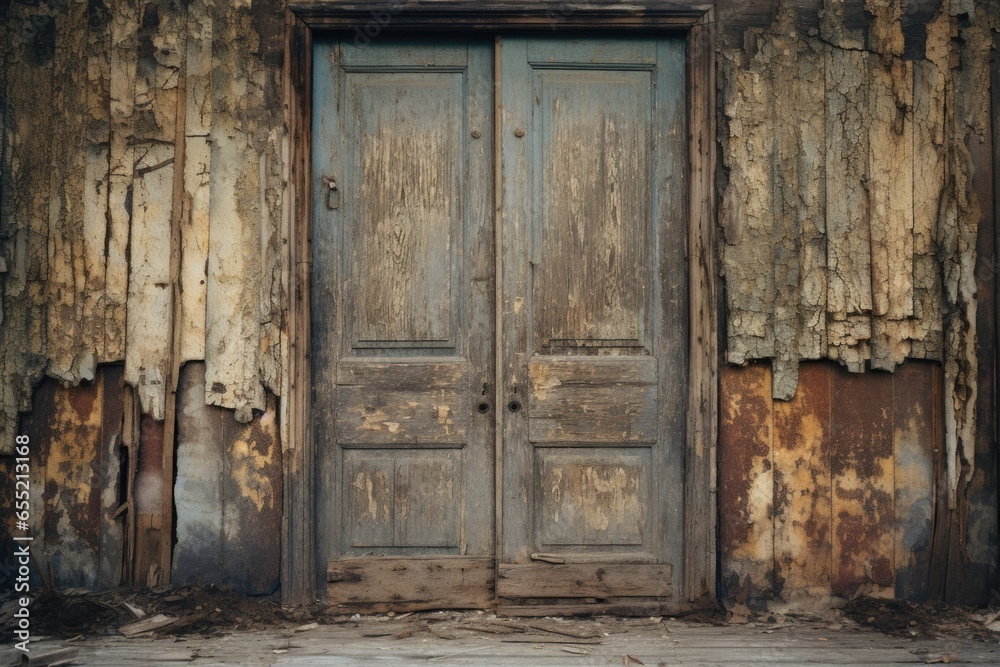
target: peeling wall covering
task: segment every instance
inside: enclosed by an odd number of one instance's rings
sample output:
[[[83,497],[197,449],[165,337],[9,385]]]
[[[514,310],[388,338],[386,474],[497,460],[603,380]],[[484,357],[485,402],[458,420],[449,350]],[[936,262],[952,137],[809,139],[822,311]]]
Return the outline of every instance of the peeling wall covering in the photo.
[[[125,382],[136,388],[144,414],[163,420],[171,365],[190,360],[206,360],[206,402],[235,410],[244,424],[266,406],[266,388],[279,394],[282,340],[281,223],[285,183],[283,110],[281,102],[284,37],[283,4],[276,2],[216,3],[202,0],[47,0],[3,3],[0,12],[0,113],[3,171],[0,231],[0,453],[10,448],[19,412],[30,409],[31,389],[45,374],[71,385],[93,378],[97,364],[125,361]],[[171,242],[174,225],[179,226],[180,256],[173,270]],[[174,287],[182,297],[172,306]]]
[[[983,211],[970,186],[974,168],[969,146],[990,141],[989,63],[993,31],[1000,27],[1000,6],[997,2],[868,0],[862,3],[827,0],[822,3],[779,3],[768,27],[748,27],[740,42],[731,34],[719,55],[724,183],[720,219],[724,234],[722,261],[726,281],[728,361],[739,365],[753,359],[770,359],[773,367],[773,398],[787,400],[795,396],[800,359],[838,359],[853,373],[873,369],[894,370],[906,357],[944,361],[945,372],[948,473],[953,502],[960,474],[972,475],[976,420],[976,239]]]

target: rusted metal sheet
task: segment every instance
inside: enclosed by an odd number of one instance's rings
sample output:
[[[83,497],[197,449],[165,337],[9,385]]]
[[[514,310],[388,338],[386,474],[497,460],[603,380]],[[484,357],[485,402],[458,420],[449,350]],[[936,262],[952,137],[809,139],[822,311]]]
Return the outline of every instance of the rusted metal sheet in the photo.
[[[773,596],[774,549],[773,499],[774,495],[771,371],[767,365],[754,364],[743,368],[724,366],[720,373],[719,488],[720,553],[723,595],[730,598],[753,600],[767,599]]]
[[[809,363],[801,365],[797,395],[791,402],[774,402],[774,519],[775,589],[777,595],[790,603],[821,600],[829,596],[832,570],[831,554],[832,526],[831,454],[830,437],[831,366],[826,363]]]
[[[31,441],[32,529],[36,556],[47,577],[50,567],[56,586],[99,588],[117,585],[121,569],[121,524],[112,517],[119,500],[116,493],[119,478],[118,437],[121,419],[120,367],[99,367],[94,382],[76,387],[64,387],[54,381],[43,382],[35,394],[35,409],[21,419],[20,432],[28,435]]]
[[[267,393],[265,407],[249,424],[240,424],[227,412],[228,422],[225,438],[227,473],[222,483],[227,503],[223,521],[224,582],[244,586],[249,594],[270,594],[277,589],[279,578],[280,544],[282,505],[281,449],[278,434],[277,399],[273,394]]]
[[[860,589],[918,599],[946,590],[943,578],[938,590],[933,588],[932,546],[935,458],[940,461],[943,437],[941,389],[942,371],[938,363],[909,361],[893,375],[881,373],[857,376],[825,361],[802,364],[797,398],[789,402],[770,401],[769,371],[763,365],[723,369],[720,391],[720,556],[726,596],[738,599],[745,595],[757,602],[772,597],[791,606],[822,604],[832,596],[849,597]],[[945,511],[939,572],[948,573],[949,530],[958,530]]]
[[[940,391],[933,391],[934,384],[941,382],[940,366],[932,363],[909,362],[903,365],[893,377],[893,419],[895,567],[896,571],[895,596],[919,601],[927,597],[934,502],[934,459],[942,444]]]
[[[255,415],[251,424],[239,424],[231,411],[205,404],[205,364],[189,363],[183,368],[179,384],[177,471],[175,494],[177,543],[175,547],[171,580],[177,584],[193,582],[220,582],[233,585],[248,594],[270,594],[277,588],[279,575],[282,481],[276,398],[269,396],[266,411]]]
[[[893,495],[892,376],[883,372],[859,376],[838,368],[835,372],[831,398],[831,471],[833,482],[832,510],[833,518],[833,566],[832,589],[833,593],[850,599],[864,583],[886,588],[894,584],[893,545]]]

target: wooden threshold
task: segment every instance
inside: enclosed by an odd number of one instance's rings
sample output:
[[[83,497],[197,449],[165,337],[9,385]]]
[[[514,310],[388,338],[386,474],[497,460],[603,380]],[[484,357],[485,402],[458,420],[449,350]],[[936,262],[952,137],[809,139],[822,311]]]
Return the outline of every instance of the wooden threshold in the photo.
[[[671,616],[685,616],[698,611],[716,608],[709,604],[698,605],[686,602],[651,601],[639,601],[627,599],[592,603],[581,603],[577,601],[562,603],[526,604],[513,604],[508,601],[502,601],[495,609],[497,616],[518,617],[580,617],[604,615],[628,617]]]
[[[497,595],[502,598],[579,598],[668,597],[672,594],[671,577],[671,568],[669,564],[629,564],[585,563],[563,564],[532,563],[528,564],[499,564],[498,569]]]
[[[327,570],[327,599],[330,604],[343,607],[346,612],[382,613],[390,611],[400,612],[445,609],[485,609],[493,606],[495,569],[493,557],[373,557],[342,559],[329,562]]]

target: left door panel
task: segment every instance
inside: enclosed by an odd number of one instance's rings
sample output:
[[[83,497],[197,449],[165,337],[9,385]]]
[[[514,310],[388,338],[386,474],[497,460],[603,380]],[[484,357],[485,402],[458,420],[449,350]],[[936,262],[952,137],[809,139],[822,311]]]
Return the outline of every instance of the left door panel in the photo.
[[[329,602],[367,609],[487,606],[492,599],[494,534],[494,239],[492,43],[441,42],[419,44],[385,39],[363,45],[333,39],[317,42],[314,52],[312,294],[313,425],[318,454],[317,515],[320,559],[326,566]]]

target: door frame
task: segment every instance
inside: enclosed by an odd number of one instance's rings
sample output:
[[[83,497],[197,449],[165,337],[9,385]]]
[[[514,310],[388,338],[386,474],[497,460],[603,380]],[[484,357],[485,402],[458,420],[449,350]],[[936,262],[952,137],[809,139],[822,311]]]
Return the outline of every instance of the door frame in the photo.
[[[695,606],[716,600],[716,455],[718,400],[718,297],[715,243],[716,108],[715,91],[715,26],[713,5],[698,2],[640,0],[622,8],[594,2],[524,2],[501,0],[484,7],[470,0],[442,0],[412,3],[393,0],[375,5],[347,0],[289,0],[285,16],[285,121],[288,134],[286,204],[282,222],[285,307],[285,366],[283,370],[281,412],[283,447],[283,522],[281,540],[281,599],[283,604],[310,604],[326,589],[316,558],[315,447],[311,437],[310,304],[312,198],[311,91],[313,34],[323,30],[363,30],[371,40],[388,31],[399,33],[418,31],[496,33],[500,31],[577,32],[616,30],[627,33],[680,33],[686,35],[686,108],[689,137],[686,258],[689,285],[688,398],[685,460],[683,580],[677,583],[679,598]]]

